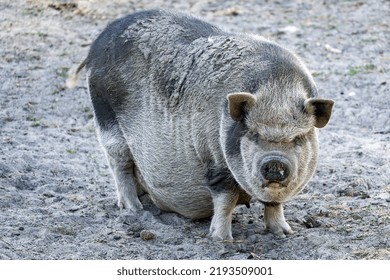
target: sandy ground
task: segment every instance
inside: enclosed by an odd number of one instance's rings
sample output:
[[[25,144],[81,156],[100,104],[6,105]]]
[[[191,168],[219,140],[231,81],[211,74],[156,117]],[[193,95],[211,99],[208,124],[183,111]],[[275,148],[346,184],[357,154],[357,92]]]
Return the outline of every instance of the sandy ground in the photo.
[[[0,259],[390,259],[390,46],[390,2],[385,0],[349,1],[249,1],[183,1],[179,0],[163,1],[96,1],[21,1],[0,0]],[[117,208],[115,188],[102,152],[95,137],[92,110],[84,78],[74,90],[65,89],[65,79],[69,68],[75,66],[86,56],[89,45],[110,21],[133,11],[153,7],[173,9],[192,13],[231,31],[259,34],[274,40],[296,52],[302,57],[315,77],[322,96],[334,99],[336,103],[330,124],[320,131],[320,159],[317,172],[305,190],[285,206],[286,218],[296,233],[284,239],[265,233],[262,221],[263,205],[254,202],[249,209],[240,206],[234,211],[233,232],[236,242],[213,242],[206,238],[210,220],[192,221],[176,214],[160,212],[146,197],[142,198],[146,210],[137,217]]]

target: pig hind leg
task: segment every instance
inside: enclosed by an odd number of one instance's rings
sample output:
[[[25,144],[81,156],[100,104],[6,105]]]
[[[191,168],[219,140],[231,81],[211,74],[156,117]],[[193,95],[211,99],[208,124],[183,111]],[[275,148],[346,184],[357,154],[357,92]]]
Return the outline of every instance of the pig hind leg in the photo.
[[[137,192],[140,193],[139,184],[138,185],[135,172],[136,168],[132,155],[118,123],[114,112],[109,104],[98,98],[91,93],[92,101],[94,107],[97,132],[98,139],[104,151],[116,185],[118,197],[118,205],[120,209],[124,208],[129,210],[135,212],[143,208],[138,198]]]

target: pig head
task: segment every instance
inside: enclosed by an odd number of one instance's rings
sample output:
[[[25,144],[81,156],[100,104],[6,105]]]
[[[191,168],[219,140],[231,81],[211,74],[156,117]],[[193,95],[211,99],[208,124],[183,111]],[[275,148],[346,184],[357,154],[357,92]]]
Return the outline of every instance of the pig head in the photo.
[[[227,106],[222,118],[221,129],[221,145],[230,170],[239,184],[248,194],[264,203],[265,207],[265,222],[266,228],[277,235],[282,236],[293,232],[284,219],[282,204],[300,192],[311,178],[316,168],[318,156],[318,144],[316,128],[322,128],[328,123],[334,102],[331,100],[318,98],[315,85],[304,66],[300,64],[299,71],[286,71],[290,62],[286,62],[282,64],[284,69],[275,69],[269,76],[269,81],[254,94],[246,92],[231,93],[227,95]],[[294,63],[300,63],[297,59]]]

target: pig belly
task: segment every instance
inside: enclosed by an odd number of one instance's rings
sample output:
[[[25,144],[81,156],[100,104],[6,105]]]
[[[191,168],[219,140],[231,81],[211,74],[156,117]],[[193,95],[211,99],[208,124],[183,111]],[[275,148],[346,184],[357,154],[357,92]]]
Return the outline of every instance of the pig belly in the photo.
[[[212,216],[213,212],[213,203],[209,189],[205,186],[196,186],[183,188],[183,185],[179,186],[178,183],[170,183],[172,184],[158,185],[147,188],[150,196],[153,201],[161,210],[169,212],[175,212],[192,219],[200,219]]]
[[[129,146],[134,158],[135,163],[141,174],[143,179],[144,188],[156,205],[164,211],[175,212],[187,217],[197,219],[207,217],[213,215],[213,205],[210,190],[207,184],[206,176],[208,166],[207,162],[202,162],[197,155],[195,145],[192,143],[190,130],[177,130],[161,129],[165,126],[160,121],[160,127],[149,128],[140,130],[138,135],[134,129],[133,131]],[[177,131],[186,131],[185,133]]]

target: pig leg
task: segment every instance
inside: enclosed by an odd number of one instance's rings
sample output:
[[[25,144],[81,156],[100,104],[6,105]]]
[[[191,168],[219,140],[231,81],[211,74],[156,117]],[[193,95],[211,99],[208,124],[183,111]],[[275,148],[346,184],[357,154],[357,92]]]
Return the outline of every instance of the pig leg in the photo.
[[[107,153],[107,156],[110,168],[114,178],[118,196],[118,207],[121,209],[128,209],[131,211],[135,212],[142,209],[142,205],[139,200],[137,194],[137,190],[134,178],[133,169],[134,171],[134,165],[133,161],[129,159],[129,155],[127,151],[122,151],[114,155],[111,153]]]
[[[137,190],[134,177],[134,163],[132,159],[130,151],[124,138],[118,132],[119,127],[117,126],[108,131],[99,130],[98,137],[100,142],[105,152],[107,160],[113,176],[117,190],[118,198],[118,205],[120,209],[128,209],[131,211],[135,212],[142,209],[142,205],[139,200],[137,194]]]
[[[240,192],[236,182],[230,178],[228,170],[220,169],[214,167],[209,170],[207,174],[208,183],[212,198],[213,206],[213,215],[210,227],[209,237],[216,241],[227,240],[233,240],[231,225],[233,211],[238,201]]]
[[[234,191],[225,191],[227,192],[216,193],[212,194],[212,196],[214,207],[214,214],[212,218],[209,235],[214,241],[229,240],[233,240],[232,233],[232,227],[231,229],[232,217],[233,211],[237,203],[239,197],[238,192]]]
[[[292,234],[293,232],[288,224],[285,220],[284,214],[283,211],[283,205],[279,203],[274,204],[272,203],[265,203],[264,217],[265,225],[266,230],[271,232],[280,237],[285,237],[286,235],[284,234]]]
[[[96,95],[91,92],[93,107],[94,105],[96,127],[98,139],[104,151],[116,185],[118,197],[118,205],[120,209],[128,209],[133,212],[143,209],[142,205],[137,196],[137,188],[135,176],[135,167],[132,155],[118,123],[116,119],[115,114],[107,102],[105,102]]]

